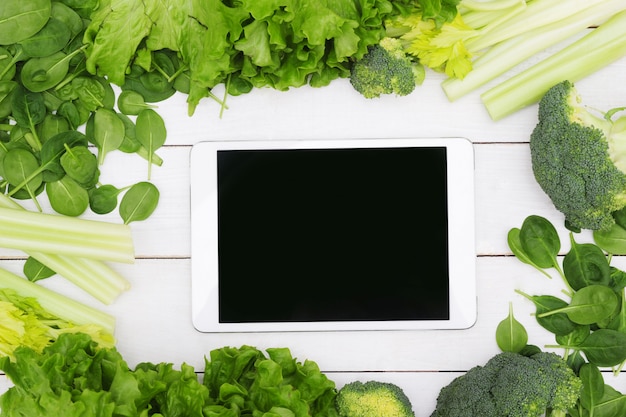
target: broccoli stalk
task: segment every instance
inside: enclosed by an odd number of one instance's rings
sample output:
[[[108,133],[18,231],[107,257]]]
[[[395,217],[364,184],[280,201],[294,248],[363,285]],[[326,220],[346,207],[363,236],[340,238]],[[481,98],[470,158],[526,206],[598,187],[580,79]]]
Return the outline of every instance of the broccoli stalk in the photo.
[[[423,81],[425,73],[423,67],[416,62],[404,52],[402,43],[398,38],[385,37],[377,44],[373,45],[363,57],[351,64],[350,81],[355,90],[367,98],[377,98],[384,94],[395,94],[401,96],[405,96],[409,94]]]
[[[545,414],[554,417],[564,417],[569,409],[575,406],[578,400],[582,386],[582,382],[562,358],[554,353],[542,352],[527,356],[511,352],[504,352],[494,356],[483,366],[476,366],[441,389],[437,401],[436,409],[430,417],[463,417],[470,416],[493,417],[538,417]]]
[[[615,224],[613,213],[626,207],[626,116],[613,121],[611,118],[620,108],[597,116],[585,107],[573,83],[569,81],[563,81],[550,88],[539,102],[538,115],[538,122],[530,136],[530,145],[532,169],[536,180],[542,189],[550,198],[556,209],[563,213],[566,220],[572,229],[607,230]]]
[[[414,413],[410,401],[401,388],[395,384],[376,381],[370,381],[363,383],[359,381],[354,381],[343,386],[338,392],[336,398],[336,407],[339,417],[414,417]]]

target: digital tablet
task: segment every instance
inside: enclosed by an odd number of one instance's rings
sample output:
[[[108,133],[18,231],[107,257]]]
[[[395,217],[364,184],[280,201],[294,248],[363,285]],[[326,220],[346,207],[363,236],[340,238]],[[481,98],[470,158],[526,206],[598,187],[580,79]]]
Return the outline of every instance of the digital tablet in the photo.
[[[195,144],[190,155],[192,320],[196,329],[203,332],[332,331],[435,329],[458,329],[471,327],[476,319],[475,245],[474,238],[474,159],[472,142],[462,138],[441,138],[387,139],[309,140],[208,141]]]

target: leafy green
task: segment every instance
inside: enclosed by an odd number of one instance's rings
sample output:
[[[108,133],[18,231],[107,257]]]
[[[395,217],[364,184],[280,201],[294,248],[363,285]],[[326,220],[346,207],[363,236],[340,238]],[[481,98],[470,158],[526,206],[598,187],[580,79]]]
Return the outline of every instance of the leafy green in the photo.
[[[308,360],[300,362],[293,358],[288,348],[271,348],[264,352],[249,346],[238,348],[225,347],[211,351],[205,359],[205,376],[202,383],[191,366],[183,363],[178,370],[170,363],[140,363],[132,370],[116,348],[99,345],[86,334],[80,333],[61,335],[40,353],[24,346],[14,351],[14,360],[0,359],[0,368],[15,384],[0,397],[0,406],[6,414],[22,413],[33,417],[54,415],[75,416],[88,415],[101,416],[110,415],[129,416],[226,416],[239,417],[255,415],[304,417],[313,416],[337,417],[334,402],[335,384],[321,373],[316,363]]]

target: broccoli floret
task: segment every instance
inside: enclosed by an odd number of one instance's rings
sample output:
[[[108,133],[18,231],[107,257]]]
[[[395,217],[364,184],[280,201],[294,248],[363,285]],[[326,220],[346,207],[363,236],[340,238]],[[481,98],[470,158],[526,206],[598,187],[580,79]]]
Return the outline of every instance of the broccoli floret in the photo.
[[[582,382],[562,358],[554,353],[540,352],[528,357],[517,353],[503,352],[493,357],[483,366],[476,366],[441,389],[437,401],[436,409],[430,417],[463,417],[470,416],[493,417],[539,417],[546,413],[553,417],[564,417],[569,409],[576,405],[582,386]]]
[[[530,145],[532,168],[536,180],[545,193],[550,197],[556,209],[563,213],[570,226],[577,229],[606,230],[614,224],[612,213],[626,207],[626,117],[611,121],[613,111],[597,116],[585,107],[573,83],[569,81],[564,81],[550,88],[539,102],[538,115],[538,122],[531,134]]]
[[[338,392],[336,398],[336,405],[338,413],[340,417],[414,417],[414,413],[410,401],[401,388],[395,384],[376,381],[368,381],[364,383],[359,381],[354,381],[343,386]]]
[[[379,97],[383,94],[393,94],[404,96],[409,94],[423,81],[424,73],[423,67],[406,54],[401,42],[398,38],[385,37],[378,43],[370,47],[363,57],[352,64],[350,72],[350,81],[353,87],[366,98],[374,98]]]

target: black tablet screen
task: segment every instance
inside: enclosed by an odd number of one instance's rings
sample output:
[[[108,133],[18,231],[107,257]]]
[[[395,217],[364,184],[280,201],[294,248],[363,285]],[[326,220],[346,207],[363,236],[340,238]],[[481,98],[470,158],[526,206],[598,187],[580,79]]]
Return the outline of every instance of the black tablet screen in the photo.
[[[448,244],[446,150],[439,147],[406,147],[402,148],[261,150],[231,150],[218,152],[218,229],[219,319],[223,323],[319,321],[449,320]]]

